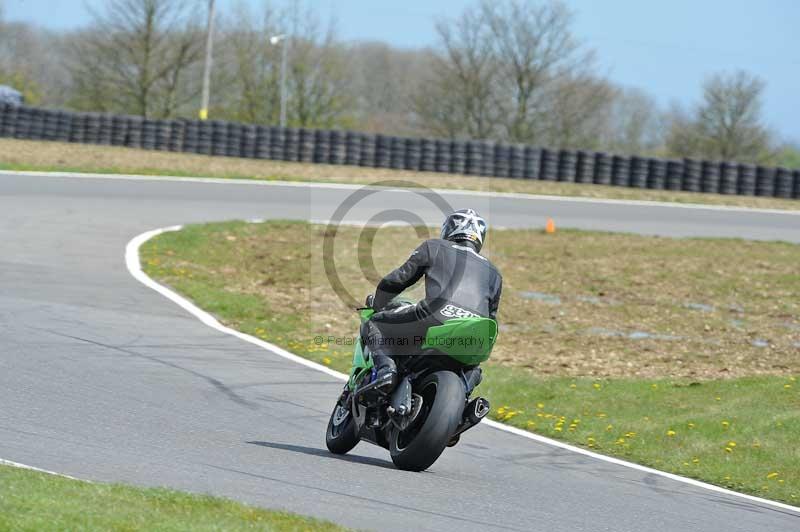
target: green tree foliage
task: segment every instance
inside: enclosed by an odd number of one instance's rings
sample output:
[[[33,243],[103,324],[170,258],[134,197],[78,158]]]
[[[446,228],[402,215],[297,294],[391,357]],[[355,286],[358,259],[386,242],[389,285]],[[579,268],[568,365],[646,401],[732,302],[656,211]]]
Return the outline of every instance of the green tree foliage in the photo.
[[[796,144],[785,144],[776,151],[775,158],[775,164],[789,168],[800,169],[800,145]]]
[[[41,103],[42,99],[42,92],[37,82],[21,71],[7,73],[0,70],[0,85],[6,85],[22,93],[26,105],[37,105]]]

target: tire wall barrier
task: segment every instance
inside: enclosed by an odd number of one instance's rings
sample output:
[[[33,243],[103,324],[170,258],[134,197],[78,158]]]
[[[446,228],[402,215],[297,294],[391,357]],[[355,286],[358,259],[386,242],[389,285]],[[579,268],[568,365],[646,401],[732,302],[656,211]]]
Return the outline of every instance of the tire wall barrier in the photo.
[[[507,178],[604,185],[649,189],[800,199],[800,170],[767,167],[724,161],[703,161],[695,159],[670,160],[585,151],[556,150],[516,144],[477,140],[456,140],[400,137],[339,130],[325,130],[244,124],[217,120],[158,120],[102,113],[81,113],[0,103],[0,137],[117,146],[140,149],[271,160],[381,168]]]

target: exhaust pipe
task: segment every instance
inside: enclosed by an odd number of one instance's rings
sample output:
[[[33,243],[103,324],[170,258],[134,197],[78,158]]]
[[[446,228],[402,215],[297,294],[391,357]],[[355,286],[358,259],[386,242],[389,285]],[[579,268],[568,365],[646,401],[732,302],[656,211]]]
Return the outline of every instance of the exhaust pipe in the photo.
[[[481,397],[476,398],[467,405],[465,415],[468,421],[474,425],[480,422],[490,411],[490,404],[488,400]]]
[[[481,397],[477,397],[468,403],[465,408],[462,420],[451,438],[452,446],[458,441],[458,436],[462,433],[478,424],[490,411],[490,404],[488,400]]]

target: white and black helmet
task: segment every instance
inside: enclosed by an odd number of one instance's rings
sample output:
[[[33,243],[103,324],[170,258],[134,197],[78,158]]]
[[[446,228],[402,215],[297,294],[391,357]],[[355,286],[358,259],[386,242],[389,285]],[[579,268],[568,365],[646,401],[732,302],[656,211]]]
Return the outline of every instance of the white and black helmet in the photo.
[[[441,233],[441,238],[450,241],[463,241],[472,242],[479,253],[485,239],[487,228],[487,223],[474,209],[462,209],[454,212],[447,216],[442,226]]]

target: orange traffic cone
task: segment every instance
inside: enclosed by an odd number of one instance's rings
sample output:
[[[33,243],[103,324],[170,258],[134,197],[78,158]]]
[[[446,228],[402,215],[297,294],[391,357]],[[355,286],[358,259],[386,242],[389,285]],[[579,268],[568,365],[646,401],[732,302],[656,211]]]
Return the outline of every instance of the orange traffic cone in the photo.
[[[546,224],[545,228],[545,232],[549,234],[552,234],[556,232],[556,230],[554,222],[552,218],[548,218]]]

